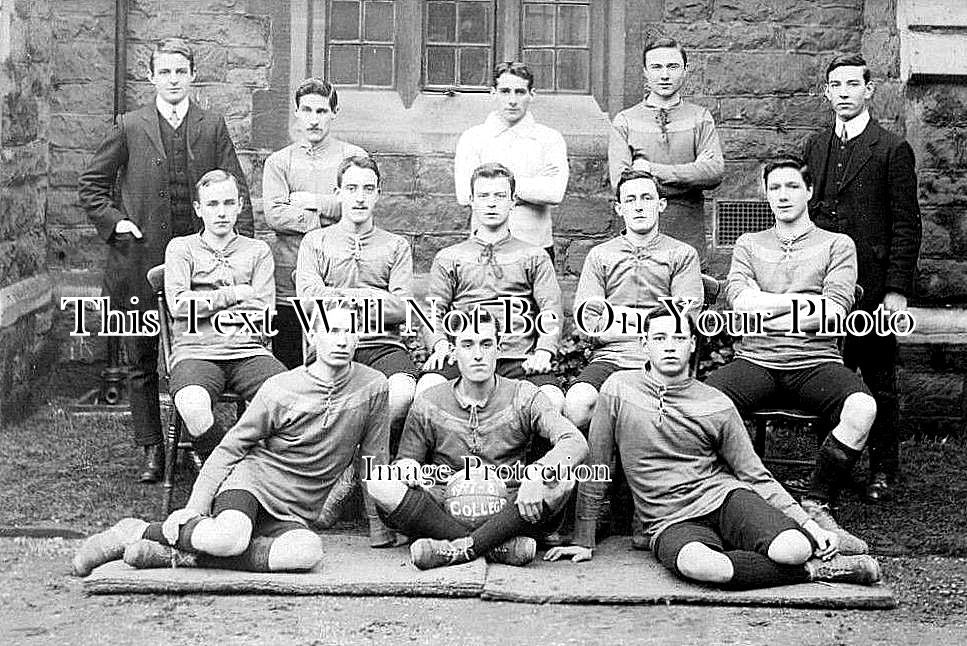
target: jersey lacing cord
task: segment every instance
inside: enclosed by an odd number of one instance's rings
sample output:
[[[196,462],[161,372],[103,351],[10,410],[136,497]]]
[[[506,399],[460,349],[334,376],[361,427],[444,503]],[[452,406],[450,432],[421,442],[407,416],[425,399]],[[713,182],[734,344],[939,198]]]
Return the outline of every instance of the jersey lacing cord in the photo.
[[[660,426],[663,422],[665,411],[665,395],[667,391],[667,387],[664,385],[658,385],[658,413],[657,424]]]
[[[471,403],[469,409],[469,418],[468,423],[470,430],[471,445],[470,449],[472,453],[476,454],[480,451],[478,430],[480,425],[478,412],[478,408],[476,404]]]
[[[496,261],[493,244],[485,244],[480,254],[480,261],[489,265],[495,277],[499,279],[503,277],[502,269]]]

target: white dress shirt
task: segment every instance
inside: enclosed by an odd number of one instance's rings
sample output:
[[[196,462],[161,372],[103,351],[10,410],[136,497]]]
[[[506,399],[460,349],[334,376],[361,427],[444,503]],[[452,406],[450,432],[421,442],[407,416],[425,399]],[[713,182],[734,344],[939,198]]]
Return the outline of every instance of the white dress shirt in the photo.
[[[837,136],[842,140],[845,132],[845,140],[849,141],[860,135],[866,128],[870,121],[870,116],[868,109],[864,109],[860,114],[847,121],[837,118],[835,128]]]
[[[175,105],[164,101],[160,96],[156,96],[156,105],[159,112],[175,130],[183,122],[189,108],[189,100],[187,96]]]

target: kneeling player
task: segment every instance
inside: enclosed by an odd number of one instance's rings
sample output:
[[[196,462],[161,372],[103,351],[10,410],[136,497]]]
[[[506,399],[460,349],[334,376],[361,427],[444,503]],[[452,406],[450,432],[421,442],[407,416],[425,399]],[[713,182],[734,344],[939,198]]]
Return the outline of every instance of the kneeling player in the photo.
[[[870,584],[880,579],[879,565],[870,555],[839,556],[839,535],[819,527],[773,478],[755,454],[747,432],[733,403],[722,393],[687,376],[690,355],[694,350],[694,331],[688,318],[678,319],[663,308],[655,308],[646,319],[646,338],[642,341],[649,363],[641,370],[616,373],[605,383],[590,428],[590,462],[609,463],[616,446],[635,501],[636,515],[659,562],[683,578],[734,589],[766,587],[815,580],[834,580]],[[550,549],[545,560],[569,557],[576,561],[592,559],[597,513],[606,491],[604,483],[586,482],[579,487],[574,545]]]
[[[420,538],[411,545],[412,562],[421,569],[466,562],[484,554],[494,561],[516,565],[528,564],[536,554],[535,536],[554,531],[575,484],[572,479],[543,478],[584,462],[588,445],[577,429],[558,412],[545,394],[530,382],[506,378],[495,374],[499,346],[497,323],[485,309],[476,310],[475,321],[454,337],[454,353],[460,377],[418,393],[406,421],[396,465],[401,478],[380,479],[371,476],[366,485],[387,525],[407,535]],[[553,447],[528,471],[529,477],[507,479],[507,504],[478,528],[447,513],[444,507],[445,487],[441,478],[430,488],[420,488],[422,466],[432,465],[440,471],[458,472],[464,468],[465,459],[494,467],[523,466],[530,441],[538,435],[548,440]]]
[[[300,367],[268,379],[237,424],[229,431],[200,471],[185,508],[175,511],[163,522],[148,523],[135,518],[124,519],[108,530],[89,538],[73,557],[74,575],[85,576],[102,563],[121,558],[134,567],[196,566],[259,571],[296,571],[312,569],[322,556],[321,538],[309,528],[339,475],[349,466],[357,447],[376,464],[386,464],[388,445],[387,381],[381,373],[351,361],[358,340],[351,330],[351,311],[337,308],[327,313],[328,331],[317,326],[310,336],[318,357],[309,367]],[[392,539],[373,513],[370,529],[374,547],[392,544]]]

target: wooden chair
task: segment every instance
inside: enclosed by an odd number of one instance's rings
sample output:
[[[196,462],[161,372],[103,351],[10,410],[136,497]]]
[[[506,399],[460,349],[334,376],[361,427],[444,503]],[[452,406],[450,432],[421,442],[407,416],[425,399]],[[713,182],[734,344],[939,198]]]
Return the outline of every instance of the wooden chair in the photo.
[[[774,429],[778,421],[811,432],[818,438],[826,420],[822,417],[798,408],[777,406],[775,407],[765,407],[752,412],[749,417],[754,429],[753,445],[756,452],[767,466],[787,466],[812,468],[815,464],[815,459],[807,459],[800,457],[770,457],[766,455],[767,442],[770,428]],[[857,283],[854,295],[854,306],[863,299],[864,289]],[[796,481],[791,481],[785,484],[795,492],[804,493],[803,487]],[[838,345],[841,355],[845,337],[838,337]]]
[[[147,271],[147,279],[155,293],[159,315],[160,334],[159,343],[159,401],[162,407],[167,407],[168,415],[163,422],[164,452],[165,459],[163,483],[163,510],[165,515],[170,513],[176,472],[178,465],[179,451],[186,452],[193,448],[185,430],[185,425],[175,407],[169,388],[169,382],[172,365],[172,317],[165,298],[164,279],[164,265],[159,265]],[[246,403],[242,395],[229,391],[224,391],[215,403],[235,404],[238,418],[244,411]]]

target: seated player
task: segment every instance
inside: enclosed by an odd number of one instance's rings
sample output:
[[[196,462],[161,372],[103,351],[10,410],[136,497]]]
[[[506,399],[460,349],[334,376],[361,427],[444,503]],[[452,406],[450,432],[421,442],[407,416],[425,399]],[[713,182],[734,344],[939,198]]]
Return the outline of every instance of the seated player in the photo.
[[[352,312],[344,308],[329,310],[324,328],[323,317],[316,315],[310,337],[318,357],[312,364],[277,375],[264,384],[240,420],[227,434],[200,471],[185,508],[175,511],[163,522],[148,523],[135,518],[125,518],[111,528],[87,539],[73,558],[73,572],[83,577],[100,564],[123,557],[134,568],[192,566],[261,571],[296,571],[312,569],[322,556],[323,545],[318,535],[309,529],[335,481],[351,462],[358,448],[376,464],[386,464],[388,437],[387,382],[381,373],[351,360],[358,340],[352,330]],[[372,545],[382,546],[394,543],[370,504]]]
[[[567,392],[565,409],[567,417],[585,433],[588,427],[602,383],[616,370],[638,368],[644,365],[645,360],[637,340],[640,336],[638,322],[665,297],[691,302],[694,309],[700,308],[704,297],[698,253],[693,247],[659,232],[659,219],[666,206],[666,199],[660,196],[658,183],[650,173],[632,170],[623,173],[617,183],[615,211],[624,220],[625,230],[620,236],[592,248],[584,263],[574,300],[575,314],[580,313],[580,304],[587,303],[581,322],[585,330],[596,331],[599,335],[589,337],[593,347],[590,363],[583,369]],[[607,329],[607,301],[614,316],[614,324]],[[630,322],[626,329],[622,329],[622,316]]]
[[[842,320],[854,304],[858,259],[853,241],[846,235],[819,229],[810,219],[807,204],[812,195],[812,179],[808,168],[800,160],[786,159],[766,164],[763,176],[769,205],[775,216],[775,227],[741,236],[736,243],[725,290],[729,306],[737,312],[763,313],[765,334],[745,335],[735,344],[736,360],[708,375],[707,383],[728,395],[743,415],[771,401],[806,409],[830,420],[835,426],[821,446],[807,495],[801,504],[823,528],[840,533],[843,553],[867,553],[867,543],[840,528],[830,513],[830,505],[850,474],[866,443],[876,412],[876,403],[859,374],[845,367],[834,335],[817,335],[824,304],[827,315]],[[797,303],[800,334],[791,334],[793,311]]]
[[[434,313],[433,329],[425,328],[424,341],[431,354],[423,366],[425,373],[418,385],[417,392],[459,376],[454,361],[454,351],[440,322],[451,309],[467,312],[483,306],[507,329],[497,362],[497,374],[512,379],[525,379],[538,386],[559,410],[563,409],[564,396],[552,371],[551,361],[558,349],[563,317],[560,287],[550,258],[545,251],[513,237],[509,229],[508,220],[515,201],[515,179],[510,170],[498,163],[487,163],[476,168],[470,178],[472,217],[477,226],[468,240],[439,251],[432,264],[426,297],[429,309]],[[511,321],[505,320],[505,302],[513,302],[516,313]],[[535,324],[539,318],[544,323],[542,332]],[[528,318],[532,329],[526,330]]]
[[[454,353],[460,377],[418,393],[408,415],[396,463],[402,477],[394,479],[370,477],[366,485],[387,525],[406,535],[419,538],[410,547],[413,564],[422,569],[467,562],[483,554],[500,563],[526,565],[537,554],[535,536],[554,531],[575,484],[574,479],[555,479],[560,467],[573,467],[583,462],[587,452],[587,442],[534,384],[495,374],[500,342],[498,324],[486,310],[480,309],[474,323],[454,336]],[[485,467],[524,465],[528,446],[539,435],[553,446],[529,471],[532,477],[506,481],[508,496],[505,506],[474,530],[470,524],[449,514],[444,507],[445,485],[439,478],[434,486],[421,488],[419,473],[423,463],[455,472],[464,469],[464,458],[478,458]]]
[[[269,352],[265,317],[275,300],[274,265],[271,251],[265,242],[237,234],[234,227],[242,207],[236,177],[217,168],[203,175],[195,187],[194,211],[204,224],[201,233],[174,238],[167,246],[165,257],[165,282],[166,300],[172,315],[172,366],[169,387],[174,403],[192,439],[196,458],[205,459],[218,444],[223,434],[214,423],[213,404],[226,387],[250,400],[269,377],[285,371],[284,366]],[[264,329],[258,334],[252,333],[241,318],[241,312]],[[196,325],[198,334],[185,334]],[[218,320],[218,331],[212,326],[215,316]]]
[[[643,527],[653,553],[664,566],[683,578],[732,589],[747,589],[820,580],[874,583],[880,576],[878,563],[868,555],[848,556],[838,555],[839,536],[820,527],[771,476],[755,453],[744,425],[733,403],[717,390],[688,377],[689,358],[696,345],[691,317],[674,315],[660,306],[647,315],[643,348],[649,362],[645,369],[616,373],[604,384],[590,429],[590,463],[609,463],[616,446],[634,499],[636,517]],[[549,549],[544,559],[584,561],[592,559],[597,515],[608,485],[602,482],[581,482],[578,492],[577,517],[573,545]]]
[[[341,205],[341,219],[330,227],[312,230],[306,234],[299,249],[296,272],[296,292],[299,298],[336,298],[355,301],[360,312],[365,302],[374,317],[378,314],[377,305],[382,307],[383,321],[371,320],[373,332],[361,335],[354,360],[382,372],[388,379],[391,428],[391,448],[395,448],[406,414],[413,399],[419,372],[402,343],[399,327],[406,320],[404,299],[412,297],[413,265],[410,245],[405,238],[374,226],[373,210],[379,197],[380,175],[376,162],[370,157],[357,156],[341,161],[336,174],[336,196]],[[384,331],[375,331],[380,323]]]

